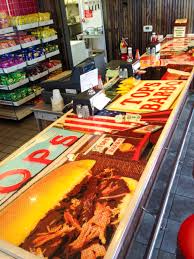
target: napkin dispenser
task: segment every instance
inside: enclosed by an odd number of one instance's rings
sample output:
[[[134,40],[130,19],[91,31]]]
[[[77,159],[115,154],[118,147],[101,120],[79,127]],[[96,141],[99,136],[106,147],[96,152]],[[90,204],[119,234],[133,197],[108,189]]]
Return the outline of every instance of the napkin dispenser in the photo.
[[[82,118],[80,117],[86,118],[90,116],[93,116],[97,111],[102,109],[107,105],[110,100],[111,99],[107,98],[103,92],[103,90],[97,89],[88,89],[88,90],[81,93],[76,96],[73,100],[73,109],[74,113],[76,113],[78,117]],[[97,103],[99,104],[100,102],[100,105],[96,105]]]
[[[134,60],[131,62],[127,62],[120,65],[119,71],[119,75],[120,79],[123,79],[128,78],[134,76],[134,74],[140,67],[140,61],[138,60]]]

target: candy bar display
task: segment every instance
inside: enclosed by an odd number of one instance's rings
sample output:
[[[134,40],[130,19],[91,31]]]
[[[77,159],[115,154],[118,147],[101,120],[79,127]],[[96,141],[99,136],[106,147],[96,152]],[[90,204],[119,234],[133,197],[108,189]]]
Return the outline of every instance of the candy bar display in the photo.
[[[12,73],[6,74],[0,74],[0,85],[8,86],[19,82],[26,78],[26,74],[25,71],[17,71]]]
[[[27,48],[27,49],[22,51],[23,54],[26,61],[29,61],[35,59],[39,57],[44,56],[44,50],[42,46],[38,47],[40,46],[36,47],[38,46],[33,46],[35,47]]]
[[[15,53],[6,54],[1,56],[0,64],[0,68],[8,68],[19,64],[25,62],[25,57],[22,53],[17,52]]]

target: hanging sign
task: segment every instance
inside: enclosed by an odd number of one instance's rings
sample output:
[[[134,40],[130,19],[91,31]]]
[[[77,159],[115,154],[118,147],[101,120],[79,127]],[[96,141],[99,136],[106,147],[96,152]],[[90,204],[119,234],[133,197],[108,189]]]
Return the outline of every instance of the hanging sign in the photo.
[[[126,112],[133,112],[138,113],[153,112],[166,110],[170,108],[170,107],[182,90],[185,84],[185,81],[173,80],[163,80],[165,81],[157,80],[147,80],[141,82],[128,93],[125,95],[119,98],[114,102],[108,106],[108,110],[114,110]]]

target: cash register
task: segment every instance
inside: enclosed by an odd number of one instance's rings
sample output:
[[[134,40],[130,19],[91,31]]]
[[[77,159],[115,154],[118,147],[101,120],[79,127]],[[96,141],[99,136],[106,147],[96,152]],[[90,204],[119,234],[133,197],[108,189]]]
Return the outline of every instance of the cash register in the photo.
[[[45,103],[51,103],[51,101],[52,93],[53,89],[59,89],[64,100],[64,103],[68,103],[72,101],[75,97],[75,96],[81,92],[80,79],[80,75],[81,75],[92,70],[96,68],[95,63],[93,59],[88,58],[88,59],[80,64],[73,68],[71,76],[67,78],[65,77],[62,78],[58,80],[50,80],[41,82],[40,84],[43,89],[42,94],[43,99]]]

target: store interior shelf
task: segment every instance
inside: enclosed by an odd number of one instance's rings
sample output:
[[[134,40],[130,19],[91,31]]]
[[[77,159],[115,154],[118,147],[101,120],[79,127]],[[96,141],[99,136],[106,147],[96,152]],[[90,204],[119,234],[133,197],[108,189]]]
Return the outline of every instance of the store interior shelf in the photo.
[[[22,99],[18,101],[14,102],[12,101],[0,100],[0,104],[4,105],[13,106],[19,106],[27,102],[35,97],[36,96],[34,93],[30,95],[25,97],[25,98]]]
[[[39,27],[44,26],[52,25],[54,23],[53,19],[51,19],[47,21],[40,21],[39,23]]]
[[[22,80],[21,81],[11,85],[5,86],[7,85],[0,85],[0,90],[12,90],[17,88],[28,83],[30,81],[28,80],[30,79],[26,78]]]
[[[31,46],[39,45],[41,42],[39,38],[38,40],[36,40],[24,43],[21,43],[21,47],[24,48],[33,47]]]
[[[49,73],[51,73],[56,70],[61,68],[62,66],[62,64],[59,64],[53,67],[48,69]]]
[[[19,44],[8,48],[2,49],[0,49],[0,55],[7,54],[21,49],[21,47]]]
[[[59,50],[54,51],[49,53],[46,53],[46,58],[48,58],[58,55],[60,53]]]
[[[9,33],[13,32],[13,27],[6,27],[8,28],[4,28],[0,29],[0,35]]]
[[[45,55],[43,55],[37,58],[35,58],[31,60],[27,61],[27,65],[32,65],[42,61],[45,60],[46,56],[45,58]]]
[[[28,24],[18,25],[16,27],[17,30],[20,31],[24,30],[31,29],[44,26],[50,25],[54,23],[53,20],[54,19],[51,19],[47,21],[42,21]]]
[[[58,40],[58,36],[56,35],[55,35],[45,38],[42,39],[42,43],[45,43],[56,40],[57,38]]]
[[[27,66],[26,62],[22,62],[22,63],[6,68],[0,69],[0,74],[4,73],[8,74],[9,73],[14,72]]]
[[[6,106],[0,106],[0,118],[7,119],[16,120],[20,120],[24,118],[30,114],[32,113],[31,107],[32,108],[30,105],[24,105],[26,106],[16,107],[11,107],[13,108]]]
[[[31,76],[29,77],[30,81],[35,81],[47,75],[48,75],[48,70],[45,71],[36,75]]]

